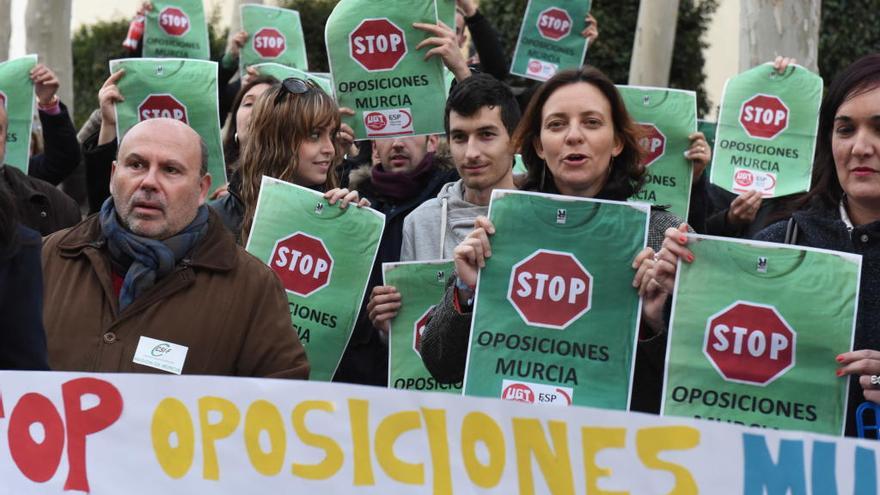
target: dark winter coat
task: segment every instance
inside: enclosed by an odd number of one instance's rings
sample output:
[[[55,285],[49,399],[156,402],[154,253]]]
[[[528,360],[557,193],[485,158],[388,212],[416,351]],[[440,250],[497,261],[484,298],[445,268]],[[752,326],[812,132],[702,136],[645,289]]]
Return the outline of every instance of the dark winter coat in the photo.
[[[188,347],[182,373],[287,378],[308,378],[309,367],[304,350],[292,326],[285,292],[278,278],[270,268],[238,246],[212,211],[207,232],[174,271],[120,312],[109,255],[97,215],[93,215],[75,227],[55,234],[46,239],[43,251],[44,293],[44,322],[49,344],[49,362],[53,369],[67,371],[106,372],[161,372],[132,362],[141,335]]]
[[[47,360],[46,338],[42,322],[42,275],[40,262],[41,236],[35,231],[19,225],[15,248],[0,254],[0,332],[3,344],[0,348],[0,369],[35,370],[48,370]]]
[[[45,236],[57,231],[77,224],[81,219],[80,209],[77,203],[63,192],[45,181],[26,175],[18,169],[8,165],[0,167],[0,180],[4,181],[15,199],[17,213],[22,224],[36,231]]]

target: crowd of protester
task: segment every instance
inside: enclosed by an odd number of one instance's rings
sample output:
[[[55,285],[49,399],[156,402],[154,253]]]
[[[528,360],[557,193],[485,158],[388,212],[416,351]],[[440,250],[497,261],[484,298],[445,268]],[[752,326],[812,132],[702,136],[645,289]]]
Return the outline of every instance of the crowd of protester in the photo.
[[[334,380],[383,386],[388,382],[388,325],[405,302],[395,287],[382,285],[382,262],[453,259],[456,270],[425,331],[420,352],[428,371],[441,383],[455,383],[463,378],[477,272],[491,255],[494,226],[486,216],[494,189],[514,189],[589,198],[624,201],[642,188],[645,174],[638,130],[613,82],[596,67],[565,70],[520,96],[503,83],[509,66],[498,33],[470,0],[459,0],[455,27],[421,25],[434,36],[435,53],[456,77],[445,108],[445,134],[360,141],[340,117],[351,113],[313,83],[298,79],[279,80],[251,71],[239,79],[236,59],[248,33],[234,34],[221,61],[219,98],[228,181],[211,197],[204,140],[185,124],[167,118],[141,121],[118,140],[114,104],[125,99],[117,85],[125,71],[114,72],[98,90],[99,106],[78,135],[65,105],[57,98],[58,78],[42,64],[32,70],[44,151],[32,155],[27,175],[10,165],[0,168],[0,317],[6,338],[0,354],[1,368],[113,372],[154,372],[132,361],[140,335],[182,343],[190,347],[183,373],[308,378],[309,363],[292,325],[284,289],[271,270],[245,251],[263,175],[317,190],[340,208],[370,206],[385,214],[385,228],[353,335]],[[711,149],[702,133],[691,134],[687,158],[694,164],[690,219],[678,218],[660,206],[651,210],[647,247],[632,261],[633,289],[644,299],[631,404],[634,411],[659,412],[669,308],[678,260],[693,262],[684,234],[690,232],[781,242],[862,254],[863,260],[854,350],[839,356],[839,375],[851,375],[847,434],[853,434],[852,409],[865,400],[880,402],[880,391],[869,378],[880,373],[879,329],[880,254],[880,56],[861,57],[833,79],[821,106],[812,190],[788,201],[763,200],[757,191],[736,196],[710,184],[703,172],[711,160]],[[89,195],[85,220],[79,205],[55,187],[83,162]],[[599,34],[596,21],[591,16],[582,35],[594,43]],[[528,173],[513,174],[514,153],[520,153]],[[7,115],[0,107],[0,134],[6,134]],[[784,70],[790,60],[777,59],[776,70]]]

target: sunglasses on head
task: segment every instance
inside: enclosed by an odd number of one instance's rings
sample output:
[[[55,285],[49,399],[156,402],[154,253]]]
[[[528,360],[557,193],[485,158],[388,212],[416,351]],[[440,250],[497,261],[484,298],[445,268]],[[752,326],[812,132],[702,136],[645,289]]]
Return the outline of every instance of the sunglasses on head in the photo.
[[[308,81],[298,78],[288,78],[283,80],[274,101],[276,106],[287,94],[305,94],[315,88],[314,84]]]

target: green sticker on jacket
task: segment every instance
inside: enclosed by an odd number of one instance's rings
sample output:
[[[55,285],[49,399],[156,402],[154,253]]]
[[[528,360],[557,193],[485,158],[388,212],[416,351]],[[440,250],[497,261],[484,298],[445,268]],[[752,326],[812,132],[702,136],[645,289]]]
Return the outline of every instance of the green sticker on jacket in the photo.
[[[777,197],[809,191],[818,124],[818,118],[823,86],[822,79],[801,66],[792,65],[781,75],[769,63],[758,66],[728,80],[723,91],[710,177],[712,183],[734,193],[758,190],[766,197]]]
[[[27,174],[29,164],[31,133],[35,108],[35,91],[33,83],[29,76],[30,72],[37,63],[37,55],[28,55],[0,63],[0,106],[5,107],[8,120],[5,138],[6,142],[6,148],[4,164],[18,168]]]
[[[292,322],[307,353],[311,369],[310,380],[330,381],[335,373],[354,328],[384,227],[384,215],[372,209],[353,206],[344,209],[328,204],[321,194],[306,188],[264,176],[261,188],[247,250],[268,265],[279,277],[287,293]]]
[[[389,349],[389,388],[429,391],[439,391],[457,394],[461,394],[462,384],[444,384],[437,382],[423,364],[420,353],[422,333],[436,305],[442,300],[447,280],[454,269],[453,261],[440,260],[436,261],[388,263],[383,263],[384,284],[395,287],[400,294],[402,303],[397,316],[390,322]]]
[[[492,255],[479,275],[465,376],[465,394],[555,406],[578,405],[623,410],[628,408],[636,337],[640,313],[640,298],[631,284],[634,272],[630,264],[646,243],[649,212],[647,205],[542,194],[495,190],[492,195],[489,216],[497,231],[491,238]]]
[[[683,156],[690,144],[689,135],[697,131],[696,94],[691,91],[631,86],[617,86],[629,113],[638,124],[643,132],[640,143],[645,153],[642,163],[646,168],[645,182],[641,190],[629,200],[647,202],[653,205],[668,206],[670,212],[683,219],[688,218],[692,179],[692,164]]]
[[[221,141],[217,89],[217,63],[208,61],[187,59],[149,58],[116,59],[110,62],[111,74],[123,68],[125,73],[116,85],[125,100],[115,104],[117,119],[117,134],[120,140],[130,128],[139,122],[151,118],[172,118],[186,123],[202,137],[208,149],[208,171],[212,177],[212,191],[226,183],[226,169]]]
[[[241,50],[240,65],[242,73],[250,65],[271,62],[307,71],[308,65],[306,49],[299,12],[292,10],[269,6],[247,4],[241,6],[241,21],[242,29],[250,35]]]
[[[152,0],[153,8],[145,15],[145,22],[143,48],[143,57],[185,58],[206,60],[210,60],[210,47],[204,7],[202,0]]]
[[[580,67],[583,63],[587,48],[587,41],[580,33],[586,28],[585,19],[590,10],[591,0],[529,0],[524,16],[514,53],[510,71],[511,74],[541,81],[545,81],[561,70]]]
[[[427,46],[417,51],[416,46],[431,35],[411,26],[416,22],[437,24],[437,9],[434,2],[420,0],[390,0],[379,2],[372,0],[342,0],[334,9],[326,23],[325,38],[336,98],[340,106],[354,109],[355,116],[343,116],[343,121],[352,127],[358,139],[392,137],[412,135],[439,134],[444,132],[443,118],[447,93],[442,64],[438,56],[424,61]]]
[[[690,247],[695,257],[694,263],[680,263],[670,326],[662,410],[664,415],[694,417],[734,424],[839,435],[844,432],[848,380],[836,376],[838,354],[851,350],[854,336],[861,257],[857,255],[783,245],[691,235]]]

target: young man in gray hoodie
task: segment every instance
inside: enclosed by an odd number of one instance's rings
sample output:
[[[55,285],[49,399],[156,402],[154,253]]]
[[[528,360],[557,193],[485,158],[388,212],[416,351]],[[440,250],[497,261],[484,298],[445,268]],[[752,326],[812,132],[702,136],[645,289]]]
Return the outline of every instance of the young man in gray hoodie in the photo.
[[[513,94],[503,83],[486,74],[475,74],[456,85],[449,94],[445,114],[445,128],[452,159],[461,179],[443,186],[437,197],[423,203],[404,219],[401,261],[421,261],[452,258],[454,249],[474,227],[474,221],[478,215],[487,215],[491,194],[494,189],[515,189],[512,167],[515,155],[511,141],[513,131],[520,119],[520,111]],[[390,320],[396,316],[401,304],[401,296],[393,286],[377,286],[372,291],[367,308],[370,319],[377,329],[387,332]]]

